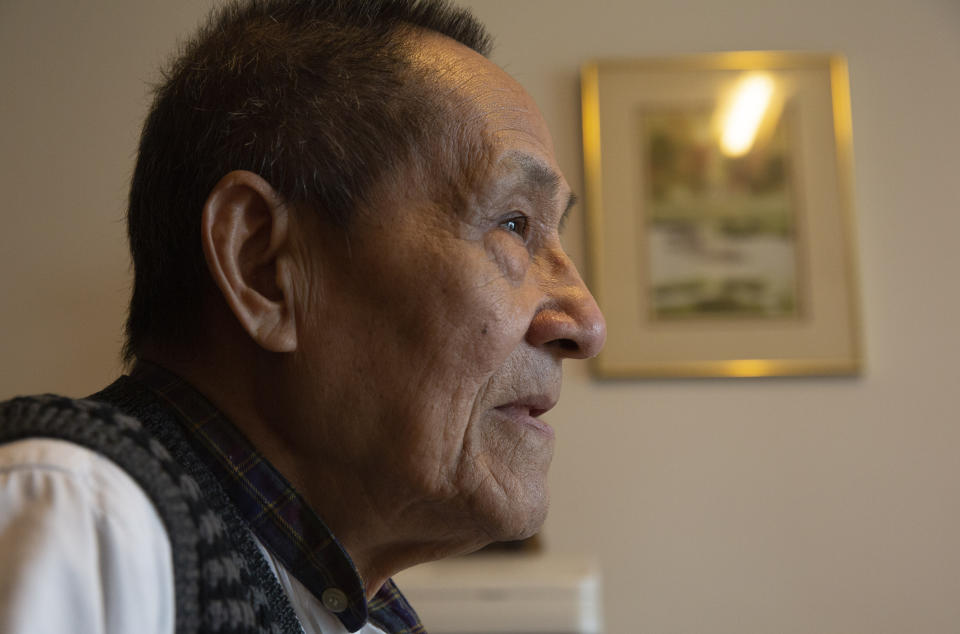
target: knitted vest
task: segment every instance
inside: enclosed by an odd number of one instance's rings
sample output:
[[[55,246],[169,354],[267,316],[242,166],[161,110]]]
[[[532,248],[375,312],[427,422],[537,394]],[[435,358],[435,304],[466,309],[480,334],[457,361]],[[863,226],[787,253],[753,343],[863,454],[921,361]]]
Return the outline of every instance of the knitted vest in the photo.
[[[289,602],[240,517],[211,472],[201,463],[179,430],[177,422],[142,387],[124,377],[89,400],[75,400],[51,395],[17,398],[0,404],[0,444],[38,436],[65,440],[96,451],[126,471],[152,501],[164,525],[171,545],[176,609],[175,633],[298,634],[302,631]]]

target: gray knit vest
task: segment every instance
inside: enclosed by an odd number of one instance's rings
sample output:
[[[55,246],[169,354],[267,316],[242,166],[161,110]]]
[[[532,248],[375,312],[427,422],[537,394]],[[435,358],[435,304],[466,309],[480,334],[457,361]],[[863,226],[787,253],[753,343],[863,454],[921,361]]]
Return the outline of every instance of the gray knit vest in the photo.
[[[0,404],[0,444],[38,436],[65,440],[96,451],[126,471],[152,501],[164,525],[171,544],[176,607],[175,633],[294,634],[303,633],[285,594],[223,489],[187,443],[175,419],[140,385],[125,377],[86,401],[49,395],[17,398]]]

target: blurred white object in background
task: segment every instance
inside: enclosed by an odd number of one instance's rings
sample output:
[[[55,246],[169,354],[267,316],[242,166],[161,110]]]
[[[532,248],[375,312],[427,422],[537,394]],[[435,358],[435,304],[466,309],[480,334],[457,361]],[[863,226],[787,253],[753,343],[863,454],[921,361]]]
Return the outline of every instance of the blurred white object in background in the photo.
[[[586,557],[514,553],[510,554],[481,554],[432,562],[405,571],[394,577],[398,585],[420,616],[428,632],[440,634],[602,634],[600,573],[594,562]]]

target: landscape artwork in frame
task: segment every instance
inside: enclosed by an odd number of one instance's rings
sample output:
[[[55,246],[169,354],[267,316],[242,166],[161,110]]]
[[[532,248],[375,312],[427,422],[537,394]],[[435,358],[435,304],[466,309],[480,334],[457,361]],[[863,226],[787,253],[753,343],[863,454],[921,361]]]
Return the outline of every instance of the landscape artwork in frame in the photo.
[[[790,129],[784,116],[770,123],[771,133],[747,146],[731,148],[714,141],[715,113],[708,109],[641,111],[639,137],[647,186],[643,216],[646,258],[641,262],[649,309],[654,319],[734,317],[787,318],[799,316],[800,297],[797,285],[795,207],[792,190]]]
[[[582,73],[584,159],[590,257],[588,281],[607,319],[607,343],[592,367],[600,377],[676,377],[858,374],[862,364],[852,196],[852,140],[847,68],[841,55],[750,51],[647,60],[617,60],[588,63]]]

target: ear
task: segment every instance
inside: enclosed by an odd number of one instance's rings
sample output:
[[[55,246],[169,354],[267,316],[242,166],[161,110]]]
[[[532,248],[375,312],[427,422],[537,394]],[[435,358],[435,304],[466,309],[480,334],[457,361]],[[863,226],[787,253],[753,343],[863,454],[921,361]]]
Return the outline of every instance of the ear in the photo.
[[[295,350],[297,343],[294,296],[290,256],[289,210],[274,189],[263,178],[249,171],[233,171],[224,176],[211,191],[203,208],[201,232],[204,253],[210,274],[239,323],[252,339],[264,349],[275,352],[289,352]]]

